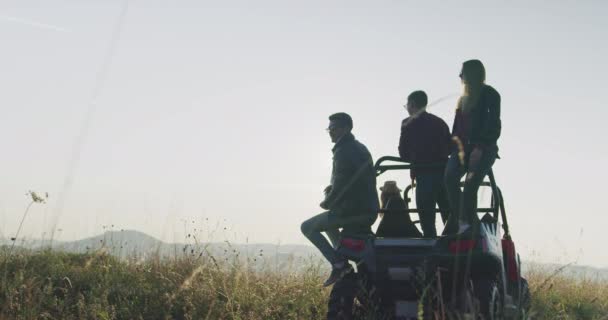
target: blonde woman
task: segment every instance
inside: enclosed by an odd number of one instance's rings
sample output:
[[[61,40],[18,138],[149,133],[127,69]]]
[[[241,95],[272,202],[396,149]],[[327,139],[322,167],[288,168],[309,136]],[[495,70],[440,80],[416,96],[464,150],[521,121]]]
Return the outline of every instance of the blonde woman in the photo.
[[[452,214],[450,216],[444,233],[462,233],[475,226],[480,222],[476,212],[477,206],[477,192],[484,178],[490,170],[497,157],[498,148],[497,141],[501,132],[500,108],[501,100],[499,93],[492,87],[485,83],[486,72],[481,60],[470,60],[463,63],[460,75],[461,81],[464,86],[464,91],[458,102],[452,130],[453,139],[456,143],[446,166],[445,181]],[[464,188],[460,189],[460,180],[465,175]]]

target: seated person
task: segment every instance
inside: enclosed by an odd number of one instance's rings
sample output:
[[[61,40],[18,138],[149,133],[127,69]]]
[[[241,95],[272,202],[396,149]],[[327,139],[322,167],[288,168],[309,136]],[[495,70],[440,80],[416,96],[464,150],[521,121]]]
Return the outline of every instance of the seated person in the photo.
[[[385,214],[380,214],[382,219],[376,232],[376,237],[392,237],[415,238],[419,238],[423,237],[412,221],[408,213],[404,211],[408,209],[407,203],[404,200],[401,195],[401,189],[398,188],[395,181],[386,181],[383,187],[380,187],[381,195],[382,209],[388,210]]]
[[[310,218],[301,224],[301,230],[304,236],[314,244],[332,266],[332,271],[324,286],[332,285],[350,271],[351,267],[346,258],[335,250],[340,237],[340,228],[355,230],[357,232],[361,230],[369,232],[376,219],[379,208],[378,197],[376,186],[376,174],[371,154],[363,144],[356,140],[352,133],[353,125],[352,117],[345,113],[336,113],[329,117],[330,122],[327,130],[334,147],[332,148],[333,158],[331,184],[324,190],[325,196],[320,205],[325,211]],[[329,240],[325,237],[323,233],[327,234]]]

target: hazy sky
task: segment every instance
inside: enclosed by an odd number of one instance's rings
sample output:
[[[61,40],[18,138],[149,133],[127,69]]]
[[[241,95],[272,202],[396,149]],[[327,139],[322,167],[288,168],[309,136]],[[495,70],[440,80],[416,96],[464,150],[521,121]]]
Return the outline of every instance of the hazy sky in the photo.
[[[37,239],[57,228],[56,239],[75,239],[103,232],[103,225],[114,225],[114,229],[137,229],[168,241],[182,241],[185,233],[196,231],[217,240],[260,242],[308,243],[300,233],[300,222],[322,210],[317,206],[331,174],[331,142],[325,131],[328,114],[344,110],[354,117],[354,136],[367,145],[374,157],[397,154],[400,122],[406,115],[402,106],[410,91],[423,88],[432,100],[462,91],[458,75],[462,61],[479,57],[487,67],[487,79],[502,95],[503,134],[499,141],[501,159],[493,169],[504,194],[513,237],[524,258],[608,266],[603,236],[608,225],[605,197],[608,156],[608,144],[599,138],[607,118],[605,90],[608,84],[608,2],[602,1],[451,1],[225,1],[221,2],[130,0],[123,19],[119,20],[126,2],[114,0],[0,1],[0,147],[0,236],[14,236],[28,200],[23,194],[29,189],[51,194],[48,204],[33,206],[21,235]],[[430,108],[451,126],[456,97]],[[405,174],[381,176],[378,184],[392,177],[404,184],[409,180]],[[114,48],[111,36],[121,20]]]

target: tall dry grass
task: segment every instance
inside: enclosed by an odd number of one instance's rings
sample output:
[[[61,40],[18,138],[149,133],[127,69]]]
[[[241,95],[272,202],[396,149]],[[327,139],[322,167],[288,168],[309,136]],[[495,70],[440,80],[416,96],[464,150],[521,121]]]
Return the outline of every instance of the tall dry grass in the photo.
[[[148,259],[144,261],[130,261],[120,260],[101,251],[93,254],[74,254],[50,251],[33,252],[21,250],[13,253],[9,260],[0,260],[0,267],[5,270],[7,275],[0,284],[0,319],[319,319],[325,316],[327,291],[321,288],[322,274],[319,263],[311,261],[293,261],[292,267],[285,265],[280,271],[271,266],[260,268],[254,264],[252,258],[239,258],[234,255],[220,258],[209,256],[193,256],[185,255],[172,259]],[[306,263],[306,268],[296,268],[295,263]],[[9,257],[4,250],[2,257]]]
[[[592,274],[575,278],[571,276],[566,276],[560,269],[552,270],[545,268],[536,267],[527,272],[526,276],[529,282],[532,295],[532,307],[529,318],[532,319],[550,319],[555,320],[564,319],[601,319],[608,320],[608,281],[600,279]]]
[[[326,274],[322,264],[316,260],[294,260],[279,267],[269,263],[261,268],[254,260],[255,256],[245,257],[229,252],[222,257],[191,255],[186,254],[172,259],[149,258],[145,260],[120,260],[101,250],[91,254],[74,254],[51,251],[35,251],[15,250],[9,260],[6,246],[1,253],[0,267],[7,274],[0,284],[0,319],[248,319],[324,319],[329,290],[320,286]],[[608,319],[608,282],[590,278],[574,279],[547,270],[533,269],[527,275],[533,295],[532,309],[528,319]]]

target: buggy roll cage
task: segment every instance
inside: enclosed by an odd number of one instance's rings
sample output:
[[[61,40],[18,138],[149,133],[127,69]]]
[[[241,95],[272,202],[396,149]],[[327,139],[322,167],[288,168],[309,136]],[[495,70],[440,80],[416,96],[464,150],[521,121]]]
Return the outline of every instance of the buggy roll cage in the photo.
[[[491,168],[488,174],[489,181],[482,182],[481,186],[491,187],[492,193],[490,208],[477,208],[477,213],[481,212],[492,213],[494,221],[498,222],[501,217],[505,238],[510,239],[510,235],[509,230],[502,193],[501,189],[497,185]],[[388,171],[395,170],[410,170],[416,168],[434,168],[443,167],[443,164],[414,165],[405,161],[398,157],[392,156],[383,156],[376,161],[374,167],[377,177]],[[415,187],[411,184],[404,189],[404,198],[407,202],[409,192]],[[408,209],[405,210],[406,213],[419,213],[418,209]],[[387,161],[401,163],[399,164],[383,164],[383,162],[389,162]],[[385,212],[386,210],[381,209],[380,212]],[[440,210],[435,209],[437,213]],[[463,184],[461,181],[461,187]]]

